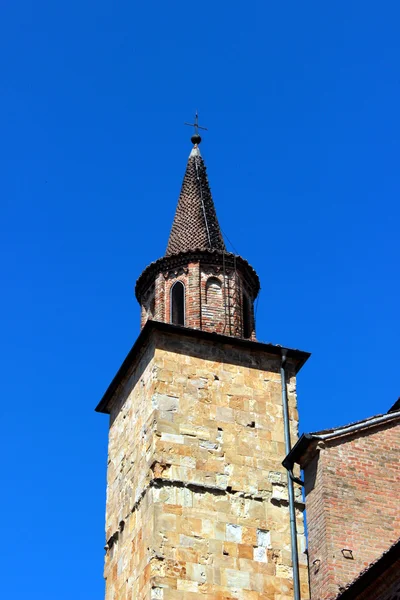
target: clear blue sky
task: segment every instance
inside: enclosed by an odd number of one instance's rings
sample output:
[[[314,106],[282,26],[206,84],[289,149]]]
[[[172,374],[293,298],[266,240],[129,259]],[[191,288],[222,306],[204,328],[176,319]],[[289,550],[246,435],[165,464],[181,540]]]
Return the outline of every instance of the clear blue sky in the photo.
[[[210,129],[201,144],[221,224],[236,249],[258,270],[262,286],[257,315],[258,339],[313,352],[298,380],[302,432],[342,424],[387,410],[400,394],[398,370],[399,286],[400,5],[397,1],[225,2],[71,0],[67,2],[2,0],[0,10],[0,149],[2,285],[1,303],[2,459],[2,597],[25,600],[92,600],[102,598],[107,417],[92,412],[139,332],[139,310],[132,289],[143,267],[164,253],[190,146],[191,131],[183,125],[198,107],[201,121]]]

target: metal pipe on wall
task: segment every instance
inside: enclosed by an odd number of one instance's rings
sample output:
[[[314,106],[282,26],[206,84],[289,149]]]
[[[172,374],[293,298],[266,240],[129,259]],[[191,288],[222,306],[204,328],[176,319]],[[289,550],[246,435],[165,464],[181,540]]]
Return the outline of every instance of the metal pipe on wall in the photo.
[[[293,482],[289,471],[287,471],[288,494],[289,504],[290,523],[291,543],[291,550],[293,573],[294,600],[300,600],[299,560],[298,558],[297,533]],[[287,350],[282,348],[282,356],[280,372],[281,376],[282,398],[284,423],[285,443],[285,447],[286,455],[288,455],[291,449],[290,429],[287,392],[286,374],[285,369]]]

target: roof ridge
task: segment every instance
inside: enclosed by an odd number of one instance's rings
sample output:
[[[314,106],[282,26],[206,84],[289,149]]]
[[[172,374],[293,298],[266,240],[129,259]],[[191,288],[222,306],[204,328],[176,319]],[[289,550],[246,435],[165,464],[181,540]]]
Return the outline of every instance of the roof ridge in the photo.
[[[361,429],[363,425],[368,426],[369,422],[373,425],[376,419],[383,419],[388,421],[393,420],[400,417],[400,410],[392,412],[380,414],[368,417],[358,421],[352,422],[348,424],[318,431],[314,432],[310,432],[312,436],[318,436],[331,433],[338,432],[342,432],[343,436],[346,432],[345,429],[359,425]]]
[[[395,421],[400,418],[400,409],[399,411],[390,413],[385,413],[381,415],[376,415],[355,423],[351,423],[345,426],[322,430],[317,432],[307,433],[303,433],[294,445],[282,462],[285,468],[292,468],[295,463],[301,464],[301,459],[306,453],[313,443],[316,447],[319,442],[324,442],[341,438],[353,433],[377,426]]]

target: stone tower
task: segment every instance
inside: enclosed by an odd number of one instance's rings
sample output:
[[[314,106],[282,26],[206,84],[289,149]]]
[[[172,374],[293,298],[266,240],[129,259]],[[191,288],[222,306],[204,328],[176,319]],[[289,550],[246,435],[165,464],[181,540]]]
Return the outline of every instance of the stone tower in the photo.
[[[199,146],[200,136],[192,136],[194,146],[190,154],[165,256],[149,265],[137,280],[136,296],[141,306],[141,332],[96,410],[110,415],[107,485],[105,578],[107,600],[219,600],[237,598],[244,600],[288,600],[294,597],[286,475],[281,463],[285,455],[281,376],[282,347],[256,341],[253,305],[259,290],[258,275],[245,259],[226,251]],[[297,439],[296,374],[309,356],[306,352],[287,349],[285,366],[291,435]],[[305,554],[300,554],[301,598],[309,598]],[[301,492],[296,498],[299,549],[304,550]]]

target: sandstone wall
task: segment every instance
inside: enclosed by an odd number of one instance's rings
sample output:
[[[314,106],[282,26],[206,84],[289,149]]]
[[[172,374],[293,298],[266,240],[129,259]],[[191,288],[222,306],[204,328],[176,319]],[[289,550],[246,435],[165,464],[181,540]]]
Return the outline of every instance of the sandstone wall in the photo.
[[[245,600],[288,600],[292,598],[292,573],[286,475],[281,463],[285,455],[278,359],[262,352],[203,341],[157,331],[132,374],[118,392],[111,414],[107,505],[106,600],[174,599],[203,600],[237,598]],[[297,434],[297,416],[294,372],[289,372],[289,398],[292,434],[295,441]],[[309,597],[305,555],[301,553],[302,599]],[[301,493],[298,489],[298,519],[300,552],[304,548]]]

